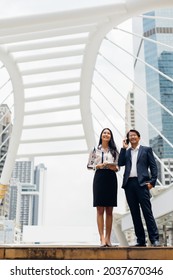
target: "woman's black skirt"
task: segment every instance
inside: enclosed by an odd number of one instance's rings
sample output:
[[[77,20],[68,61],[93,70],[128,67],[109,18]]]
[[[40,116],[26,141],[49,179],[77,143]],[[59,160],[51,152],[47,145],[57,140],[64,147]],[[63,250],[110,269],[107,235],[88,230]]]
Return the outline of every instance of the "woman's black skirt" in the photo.
[[[117,206],[117,177],[115,172],[109,169],[97,169],[95,173],[93,183],[93,206],[96,207],[96,206],[109,207]]]

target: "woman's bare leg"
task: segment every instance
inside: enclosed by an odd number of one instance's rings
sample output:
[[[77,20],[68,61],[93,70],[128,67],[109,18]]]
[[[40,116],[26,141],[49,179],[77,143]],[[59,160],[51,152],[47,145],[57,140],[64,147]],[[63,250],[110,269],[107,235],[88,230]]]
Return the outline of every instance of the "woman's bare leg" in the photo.
[[[113,207],[106,207],[106,232],[105,241],[108,246],[111,246],[111,235],[112,227],[113,217],[112,213],[113,211]]]
[[[104,207],[97,207],[97,224],[100,237],[100,241],[102,246],[106,245],[104,234]]]

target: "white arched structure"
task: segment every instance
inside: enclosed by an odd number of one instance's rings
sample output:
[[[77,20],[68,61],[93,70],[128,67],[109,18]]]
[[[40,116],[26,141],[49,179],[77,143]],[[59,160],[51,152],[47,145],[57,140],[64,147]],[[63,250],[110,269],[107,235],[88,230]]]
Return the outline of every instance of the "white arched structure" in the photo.
[[[7,70],[10,76],[13,88],[14,98],[14,124],[8,151],[4,167],[1,178],[1,185],[8,185],[14,162],[16,157],[36,156],[71,153],[84,153],[94,144],[94,134],[90,103],[90,97],[93,73],[99,48],[104,37],[112,28],[135,15],[157,8],[172,6],[172,0],[160,1],[144,1],[131,0],[123,1],[119,0],[107,5],[98,6],[76,10],[41,15],[7,19],[1,20],[0,41],[1,45],[0,54],[0,58]],[[30,131],[39,130],[39,135],[46,134],[46,129],[53,127],[57,128],[62,126],[75,127],[80,126],[79,133],[73,136],[66,136],[58,137],[57,134],[49,137],[39,137],[32,139],[28,137]],[[59,143],[61,141],[73,141],[75,147],[75,141],[82,144],[72,150],[57,151],[49,149],[55,142]],[[56,116],[56,112],[67,112],[69,119],[63,122],[61,117]],[[48,122],[50,114],[61,121]],[[47,106],[48,100],[53,100],[53,104],[66,104],[64,105],[58,105]],[[70,97],[76,100],[73,105],[67,104]],[[30,149],[28,145],[36,146],[36,149]],[[77,116],[73,121],[72,117],[76,112]],[[43,143],[49,143],[46,149]],[[66,62],[61,63],[62,57]],[[22,133],[27,136],[21,137]]]

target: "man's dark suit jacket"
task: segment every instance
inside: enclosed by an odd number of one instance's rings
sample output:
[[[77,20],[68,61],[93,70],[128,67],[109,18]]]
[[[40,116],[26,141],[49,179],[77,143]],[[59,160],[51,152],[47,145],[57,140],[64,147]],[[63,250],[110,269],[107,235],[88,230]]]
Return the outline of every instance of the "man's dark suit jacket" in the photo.
[[[151,147],[141,146],[140,144],[139,148],[137,160],[137,175],[140,186],[145,186],[147,182],[151,183],[153,187],[155,186],[157,178],[157,167],[155,159]],[[125,166],[124,176],[123,181],[122,188],[125,188],[130,174],[132,162],[131,161],[131,148],[128,149],[122,148],[120,152],[118,163],[119,166]]]

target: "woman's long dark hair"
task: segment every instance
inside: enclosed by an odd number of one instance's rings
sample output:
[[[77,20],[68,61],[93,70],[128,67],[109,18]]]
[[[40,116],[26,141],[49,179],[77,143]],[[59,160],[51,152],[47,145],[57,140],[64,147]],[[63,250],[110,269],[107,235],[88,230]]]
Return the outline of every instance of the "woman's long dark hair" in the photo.
[[[112,131],[108,128],[104,128],[101,132],[99,141],[98,145],[98,149],[101,144],[102,146],[102,135],[105,130],[109,130],[110,134],[111,134],[111,138],[108,144],[111,153],[115,160],[118,152],[119,153],[116,146],[113,135]]]

